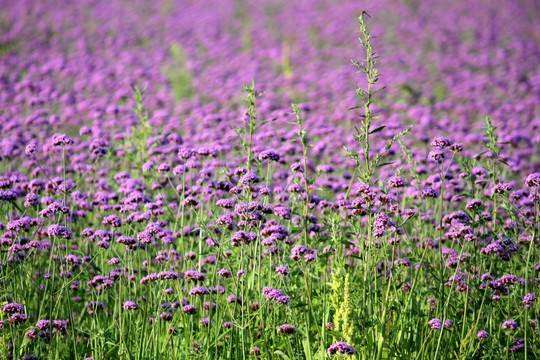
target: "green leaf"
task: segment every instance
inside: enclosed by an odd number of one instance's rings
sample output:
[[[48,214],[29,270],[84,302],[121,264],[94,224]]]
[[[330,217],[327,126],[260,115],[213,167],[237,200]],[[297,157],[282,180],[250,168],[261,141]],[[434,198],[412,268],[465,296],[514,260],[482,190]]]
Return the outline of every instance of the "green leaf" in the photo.
[[[387,126],[384,125],[382,126],[381,126],[369,132],[369,134],[373,134],[381,131]]]
[[[290,360],[290,358],[284,353],[280,350],[276,350],[275,349],[274,354],[278,355],[283,359]]]

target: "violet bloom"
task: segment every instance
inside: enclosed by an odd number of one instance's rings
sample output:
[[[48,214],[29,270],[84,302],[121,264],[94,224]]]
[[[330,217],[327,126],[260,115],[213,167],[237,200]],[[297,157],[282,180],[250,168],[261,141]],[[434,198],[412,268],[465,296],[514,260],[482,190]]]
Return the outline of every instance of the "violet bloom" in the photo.
[[[163,321],[171,321],[173,317],[173,314],[169,312],[165,312],[161,314],[160,315],[160,319]]]
[[[217,272],[218,276],[225,278],[231,278],[233,275],[231,271],[226,269],[222,269]]]
[[[504,329],[516,330],[517,329],[519,325],[518,324],[515,320],[511,319],[509,320],[505,320],[507,321],[503,322],[502,327]]]
[[[209,290],[207,288],[201,287],[196,287],[192,289],[191,289],[189,293],[193,296],[200,295],[205,295],[209,294]]]
[[[331,345],[328,349],[328,354],[334,354],[338,353],[346,355],[354,355],[356,352],[354,348],[343,341],[341,341]]]
[[[402,177],[398,176],[392,176],[388,181],[388,187],[393,188],[398,188],[403,187],[407,185],[407,181]]]
[[[10,303],[8,304],[7,304],[2,307],[2,311],[5,313],[11,313],[9,314],[18,313],[22,313],[24,310],[24,306],[18,303]]]
[[[437,163],[441,163],[444,159],[445,158],[445,154],[444,151],[440,150],[434,150],[430,152],[429,151],[428,158],[429,159]]]
[[[273,301],[279,304],[283,304],[288,305],[290,304],[290,297],[285,295],[284,294],[281,290],[272,288],[273,287],[267,287],[263,288],[262,293],[266,298],[269,301]]]
[[[490,335],[487,331],[483,330],[479,330],[481,331],[478,331],[477,336],[480,340],[485,339]]]
[[[280,158],[280,156],[275,150],[271,149],[272,150],[266,150],[261,152],[258,157],[261,161],[265,160],[277,162]]]
[[[526,305],[529,309],[530,308],[532,304],[536,301],[537,297],[532,293],[527,293],[524,297],[522,303]]]
[[[289,274],[289,270],[286,266],[282,265],[278,265],[275,270],[275,273],[280,274],[286,276],[290,275]]]
[[[123,305],[123,308],[127,310],[138,310],[139,308],[139,307],[135,302],[127,300]]]
[[[278,331],[279,333],[284,334],[294,334],[297,330],[298,329],[294,326],[289,324],[286,324],[279,326]]]
[[[188,305],[190,304],[186,305],[185,305],[182,310],[185,313],[191,315],[196,314],[198,312],[198,308],[192,305]]]
[[[442,328],[443,324],[443,323],[440,319],[434,318],[429,321],[428,322],[428,326],[429,324],[432,329],[440,330]]]
[[[115,265],[120,263],[122,261],[119,258],[115,257],[114,257],[107,262],[111,265]]]
[[[206,275],[198,271],[192,270],[187,270],[184,274],[184,278],[189,281],[190,280],[194,282],[202,282],[206,280]]]
[[[36,327],[40,330],[45,330],[49,328],[51,323],[50,324],[50,320],[47,320],[43,319],[41,320],[40,320],[36,323]]]
[[[27,145],[25,149],[25,154],[28,156],[33,156],[33,155],[37,149],[37,148],[36,144],[32,144],[34,143]]]
[[[533,173],[527,176],[525,183],[530,187],[540,188],[540,172],[536,173]]]
[[[27,316],[24,314],[19,313],[15,313],[10,316],[7,321],[11,324],[14,325],[18,325],[23,323],[27,321]]]
[[[102,223],[105,225],[109,225],[113,227],[118,227],[122,226],[122,222],[119,216],[112,214],[114,215],[110,215],[104,218]]]
[[[453,322],[449,320],[445,320],[444,322],[444,326],[447,328],[452,328],[453,326]]]

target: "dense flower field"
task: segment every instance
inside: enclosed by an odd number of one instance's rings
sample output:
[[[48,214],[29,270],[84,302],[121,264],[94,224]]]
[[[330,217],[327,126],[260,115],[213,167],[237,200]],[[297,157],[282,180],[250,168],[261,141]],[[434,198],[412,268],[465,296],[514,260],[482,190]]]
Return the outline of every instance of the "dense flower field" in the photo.
[[[446,1],[210,0],[76,0],[0,0],[0,357],[8,359],[378,359],[539,359],[540,221],[540,8],[536,0]]]

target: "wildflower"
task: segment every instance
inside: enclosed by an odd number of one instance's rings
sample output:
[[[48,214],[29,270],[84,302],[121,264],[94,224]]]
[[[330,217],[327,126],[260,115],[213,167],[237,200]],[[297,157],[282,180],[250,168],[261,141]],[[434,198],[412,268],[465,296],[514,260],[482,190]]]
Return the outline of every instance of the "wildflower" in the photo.
[[[190,280],[194,282],[202,282],[206,280],[206,275],[198,271],[192,270],[187,270],[184,274],[184,278],[189,281]]]
[[[537,299],[536,295],[532,293],[527,293],[524,297],[522,303],[526,305],[529,309],[531,306]]]
[[[52,138],[52,145],[55,146],[65,146],[74,144],[74,140],[70,137],[64,134],[60,134],[56,133],[58,134],[54,134]]]
[[[102,220],[103,225],[109,225],[113,227],[118,227],[122,226],[122,222],[119,216],[114,214],[106,217]]]
[[[527,176],[525,183],[530,187],[540,188],[540,172],[536,172],[538,173],[533,173]]]
[[[437,163],[442,163],[445,157],[445,155],[444,151],[440,150],[434,150],[430,152],[429,151],[428,158],[429,159]]]
[[[278,265],[275,270],[275,273],[280,274],[286,276],[290,275],[289,274],[289,270],[286,266],[282,265]]]
[[[269,301],[273,301],[279,304],[282,304],[289,305],[290,301],[290,297],[285,295],[281,290],[272,288],[273,287],[264,287],[262,291],[262,293],[266,298]]]
[[[232,272],[226,269],[222,269],[217,272],[218,276],[226,278],[231,278],[233,276]]]
[[[286,324],[279,326],[278,331],[279,333],[284,334],[294,334],[297,330],[298,329],[294,326],[289,324]]]
[[[515,320],[511,319],[509,320],[505,320],[507,321],[503,322],[502,327],[504,329],[516,330],[519,326],[517,322]]]
[[[161,314],[160,315],[160,319],[163,321],[171,321],[173,317],[173,314],[169,312],[165,312]]]
[[[260,161],[265,160],[267,160],[276,162],[279,161],[280,157],[280,155],[274,150],[266,150],[262,152],[261,152],[258,157]]]
[[[27,321],[27,316],[24,314],[18,313],[18,312],[13,314],[8,318],[7,322],[13,325],[18,325],[23,323]]]
[[[482,340],[482,339],[486,339],[490,335],[487,331],[483,330],[479,330],[481,331],[478,331],[477,336],[478,338]]]
[[[209,290],[207,288],[201,287],[196,287],[192,289],[191,289],[189,293],[193,296],[200,295],[205,295],[209,294]]]
[[[429,321],[428,322],[428,326],[429,324],[432,329],[440,330],[442,328],[443,324],[443,323],[440,319],[434,318]]]
[[[445,320],[444,322],[444,326],[447,328],[452,328],[453,326],[453,322],[449,320]]]
[[[144,163],[142,167],[142,171],[144,172],[148,172],[154,169],[155,165],[153,161],[149,161],[149,162]]]
[[[305,170],[303,165],[299,163],[295,163],[290,166],[292,172],[303,173]]]
[[[341,341],[332,345],[328,348],[327,352],[331,355],[338,353],[346,355],[354,355],[356,352],[354,348],[343,341]]]
[[[450,150],[456,153],[464,151],[462,150],[464,149],[462,144],[458,143],[454,143],[450,146]]]
[[[32,144],[34,143],[27,145],[25,149],[25,154],[28,156],[33,156],[37,148],[36,144]]]
[[[197,307],[187,304],[189,305],[185,305],[182,310],[184,313],[192,315],[197,313],[198,311]]]
[[[388,181],[388,187],[392,188],[396,188],[403,187],[407,185],[407,181],[403,178],[399,176],[392,176]]]
[[[429,187],[428,187],[423,190],[422,189],[421,196],[424,198],[436,198],[438,195],[436,191],[433,188]]]
[[[123,308],[127,310],[138,310],[139,308],[139,307],[135,302],[127,300],[123,305]]]
[[[2,311],[5,313],[11,314],[16,313],[22,313],[24,310],[24,306],[18,303],[8,303],[2,307]]]
[[[45,330],[49,328],[51,324],[49,320],[40,320],[36,323],[36,327],[40,330]]]

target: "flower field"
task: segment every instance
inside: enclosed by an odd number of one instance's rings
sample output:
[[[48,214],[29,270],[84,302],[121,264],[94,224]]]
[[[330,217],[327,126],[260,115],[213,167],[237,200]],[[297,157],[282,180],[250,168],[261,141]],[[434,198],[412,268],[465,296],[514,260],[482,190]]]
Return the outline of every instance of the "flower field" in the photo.
[[[540,359],[540,249],[540,123],[540,7],[535,0],[450,1],[388,0],[373,1],[286,0],[120,0],[116,1],[0,0],[0,359],[131,359],[271,359],[275,360],[388,359]]]

